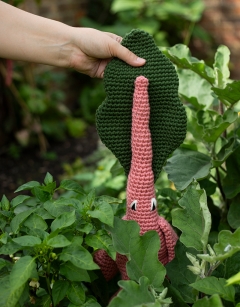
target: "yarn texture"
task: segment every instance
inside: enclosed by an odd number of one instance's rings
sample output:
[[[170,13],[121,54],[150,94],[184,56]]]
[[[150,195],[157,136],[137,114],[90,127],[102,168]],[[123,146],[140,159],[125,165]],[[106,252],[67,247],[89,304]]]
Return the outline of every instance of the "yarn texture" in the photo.
[[[122,218],[125,220],[133,220],[137,221],[140,227],[140,234],[144,234],[146,231],[153,230],[157,231],[161,242],[161,247],[158,254],[159,260],[165,265],[174,258],[174,248],[177,240],[177,236],[167,221],[158,215],[155,195],[154,182],[154,177],[152,169],[152,146],[151,133],[149,128],[150,108],[148,93],[148,87],[149,83],[148,79],[143,76],[138,76],[135,81],[135,89],[133,97],[132,119],[131,138],[131,142],[132,158],[130,170],[128,177],[127,190],[127,206],[126,215]],[[115,275],[118,270],[121,272],[122,279],[128,279],[126,268],[127,257],[122,255],[117,254],[116,263],[109,257],[105,251],[98,251],[94,257],[95,261],[100,267],[106,280],[110,280]]]
[[[150,128],[152,139],[153,158],[152,163],[152,167],[154,175],[154,180],[156,181],[165,162],[168,157],[184,140],[186,133],[186,126],[187,122],[185,110],[178,96],[178,87],[179,83],[177,74],[175,68],[168,58],[166,58],[155,44],[154,39],[147,33],[138,29],[132,31],[123,38],[122,45],[126,47],[139,56],[146,59],[146,64],[141,67],[133,67],[115,57],[107,66],[104,73],[104,84],[107,96],[105,100],[98,109],[96,115],[96,124],[99,135],[102,141],[113,153],[119,160],[124,169],[127,177],[129,173],[131,165],[131,136],[132,114],[132,100],[134,89],[134,82],[136,78],[141,75],[146,77],[149,81],[150,113]]]

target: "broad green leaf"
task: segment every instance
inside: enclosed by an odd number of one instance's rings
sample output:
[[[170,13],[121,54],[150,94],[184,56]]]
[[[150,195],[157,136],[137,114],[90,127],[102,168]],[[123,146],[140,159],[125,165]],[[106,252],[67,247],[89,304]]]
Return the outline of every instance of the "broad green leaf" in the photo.
[[[41,244],[41,242],[40,238],[32,236],[26,235],[23,236],[15,238],[12,239],[12,241],[22,246],[34,246],[40,244]]]
[[[230,205],[227,216],[227,220],[232,229],[236,229],[240,227],[240,195],[237,195],[233,200]]]
[[[44,179],[45,186],[46,185],[47,185],[53,182],[53,177],[48,171]]]
[[[229,67],[230,55],[230,51],[228,47],[223,45],[222,45],[218,47],[218,48],[215,55],[215,60],[213,66],[215,73],[217,77],[217,87],[222,88],[223,88],[230,75]]]
[[[139,304],[155,302],[155,299],[153,295],[149,290],[150,281],[144,276],[143,276],[139,279],[139,283],[136,282],[131,280],[126,281],[122,281],[124,280],[118,282],[119,286],[123,289],[118,293],[118,295],[113,298],[108,306],[109,307],[134,307]]]
[[[166,165],[164,169],[168,175],[169,180],[173,182],[175,186],[178,190],[183,190],[191,183],[193,179],[197,180],[202,179],[208,176],[210,172],[212,166],[210,157],[202,153],[195,151],[183,148],[178,148],[180,149],[175,150],[171,158],[168,159]]]
[[[111,9],[113,13],[117,13],[121,11],[132,10],[139,10],[143,5],[142,1],[140,0],[135,0],[131,1],[125,0],[114,0],[112,4]]]
[[[35,277],[37,275],[35,259],[30,256],[24,256],[19,259],[14,265],[10,274],[10,284],[12,288],[16,288],[20,287],[26,283],[31,277]]]
[[[47,294],[48,295],[45,295],[41,297],[40,306],[43,307],[52,307],[52,303],[51,296]]]
[[[60,260],[65,261],[65,262],[70,261],[71,263],[79,268],[88,270],[92,270],[99,269],[98,265],[94,262],[92,256],[84,247],[78,245],[72,244],[67,247],[64,248],[60,256]]]
[[[101,307],[101,305],[96,301],[92,298],[89,298],[85,303],[80,306],[83,307]],[[67,307],[71,307],[70,305]],[[73,305],[72,307],[74,307]]]
[[[52,290],[52,294],[54,306],[58,306],[57,305],[65,296],[68,290],[69,286],[69,282],[66,280],[58,280],[54,282]]]
[[[187,119],[187,131],[191,133],[193,135],[194,139],[199,141],[202,142],[203,138],[204,129],[202,125],[200,125],[198,121],[197,114],[195,111],[188,107],[186,107]]]
[[[40,183],[36,181],[31,181],[29,182],[24,184],[19,187],[15,192],[15,193],[18,192],[25,190],[30,190],[34,188],[35,187],[40,186]]]
[[[221,166],[234,151],[235,150],[235,146],[236,142],[234,138],[231,138],[221,149],[218,153],[216,159],[217,160],[212,160],[213,167],[217,167]]]
[[[226,281],[227,285],[228,286],[234,284],[240,284],[240,272],[239,272],[233,276]]]
[[[179,83],[179,91],[180,97],[185,98],[183,99],[190,103],[199,110],[202,109],[208,109],[216,100],[216,99],[212,94],[211,86],[208,81],[202,78],[196,73],[190,70],[182,69],[178,69]]]
[[[101,222],[106,224],[110,226],[113,226],[113,212],[112,208],[107,202],[101,201],[102,202],[98,202],[95,204],[95,208],[96,209],[87,211],[87,215],[88,213],[91,217],[99,219]]]
[[[214,250],[216,254],[216,256],[211,256],[207,254],[199,254],[198,257],[207,261],[211,263],[213,263],[220,260],[221,261],[226,259],[230,257],[240,250],[240,228],[239,228],[233,233],[228,230],[223,230],[219,233],[218,237],[218,241],[219,242],[214,245]]]
[[[127,264],[127,272],[130,279],[137,281],[142,276],[146,276],[154,287],[159,288],[163,281],[166,273],[163,265],[159,262],[158,257],[158,252],[160,248],[160,242],[158,234],[154,231],[150,231],[141,236],[139,234],[139,225],[134,221],[126,221],[119,219],[115,217],[114,222],[114,227],[109,229],[112,235],[113,239],[113,244],[117,251],[121,254],[127,255],[129,261]]]
[[[35,228],[37,229],[46,230],[48,227],[47,223],[45,222],[43,218],[35,213],[33,213],[25,220],[24,225],[30,229],[34,229]]]
[[[199,60],[191,56],[190,50],[189,49],[186,45],[178,44],[174,46],[161,51],[174,63],[180,68],[187,69],[189,69],[193,71],[205,79],[211,84],[213,84],[215,80],[215,75],[213,70],[211,67],[207,66],[203,60]]]
[[[188,249],[179,241],[178,241],[175,248],[175,258],[171,262],[166,265],[167,273],[168,278],[171,280],[171,284],[175,290],[179,291],[180,294],[186,303],[194,303],[197,294],[188,284],[195,282],[198,277],[190,271],[187,266],[192,264],[186,256],[186,252],[191,252],[189,253],[194,254],[197,252],[193,249]]]
[[[240,99],[240,81],[233,81],[232,83],[228,83],[224,89],[219,88],[215,87],[212,87],[212,89],[217,96],[218,96],[219,100],[225,103],[225,105],[227,101],[229,103],[232,105],[239,101]]]
[[[95,249],[103,249],[108,253],[110,257],[114,260],[116,259],[116,252],[114,248],[113,247],[112,239],[110,237],[104,230],[98,230],[97,233],[87,235],[85,239],[85,243]]]
[[[54,200],[50,200],[44,203],[44,209],[52,216],[57,217],[62,214],[67,212],[71,212],[74,211],[74,206],[72,205],[72,201],[71,199],[59,198],[59,199],[52,201]]]
[[[21,204],[26,200],[30,198],[30,196],[23,195],[20,195],[16,196],[16,197],[12,199],[11,204],[11,205],[13,208],[19,205],[20,204]]]
[[[0,254],[6,255],[10,255],[15,253],[21,249],[22,249],[22,246],[14,242],[9,242],[7,243],[0,248]]]
[[[168,292],[167,291],[168,296],[172,298],[172,306],[170,307],[189,307],[189,306],[185,301],[180,293],[176,288],[171,285],[167,279],[165,279],[164,284],[164,286],[167,286]]]
[[[34,229],[27,229],[25,230],[28,235],[40,238],[42,241],[46,239],[49,235],[49,233],[43,230],[36,228],[32,228]]]
[[[82,187],[75,181],[66,179],[64,180],[62,180],[60,184],[59,189],[63,189],[76,192],[78,194],[84,195],[86,194]]]
[[[211,298],[205,297],[201,299],[196,301],[192,307],[224,307],[221,300],[220,296],[217,294],[215,294],[210,297]]]
[[[81,283],[73,282],[72,282],[68,288],[67,295],[68,299],[74,304],[76,305],[80,305],[81,306],[85,301],[85,292]]]
[[[203,293],[208,295],[219,294],[219,296],[228,301],[233,302],[234,302],[235,290],[233,286],[230,286],[226,287],[226,280],[223,278],[217,278],[213,276],[209,276],[211,277],[206,277],[195,282],[190,285],[191,286],[195,289]]]
[[[60,267],[60,274],[64,275],[65,277],[71,281],[83,281],[90,282],[90,278],[88,273],[86,270],[79,268],[71,263],[72,262],[64,262]]]
[[[187,189],[184,194],[182,198],[179,200],[179,204],[183,209],[178,208],[172,211],[172,224],[183,232],[180,237],[180,241],[187,247],[192,247],[199,251],[206,250],[206,248],[211,227],[211,215],[208,209],[207,204],[207,199],[205,191],[201,189],[197,183],[193,182]]]
[[[17,306],[17,305],[22,294],[24,290],[25,286],[25,284],[19,287],[11,287],[11,285],[9,279],[9,275],[8,275],[5,277],[0,279],[0,306],[9,307]]]
[[[71,212],[67,212],[60,215],[52,222],[51,226],[51,230],[54,231],[58,229],[62,229],[71,226],[76,220],[75,210]]]
[[[230,198],[230,199],[236,196],[240,191],[240,147],[239,147],[227,158],[226,162],[227,174],[225,178],[223,180],[223,189],[225,194],[228,199]]]
[[[11,228],[13,233],[16,234],[20,231],[19,230],[20,227],[23,223],[36,209],[29,209],[25,211],[20,213],[13,218],[10,224]]]
[[[48,192],[44,190],[42,186],[38,187],[40,186],[35,187],[33,188],[33,192],[36,198],[42,202],[44,203],[45,202],[51,199],[51,194]]]
[[[71,244],[71,242],[63,235],[58,235],[54,237],[46,240],[47,245],[48,245],[54,248],[58,248],[65,247]]]
[[[223,115],[218,115],[215,120],[214,122],[213,120],[214,125],[208,128],[205,128],[204,126],[204,133],[203,137],[206,142],[215,142],[220,136],[230,125],[236,121],[238,117],[238,113],[233,111],[233,110],[228,109]],[[202,111],[197,113],[200,115],[201,113],[203,117],[204,116],[206,115],[206,111]]]

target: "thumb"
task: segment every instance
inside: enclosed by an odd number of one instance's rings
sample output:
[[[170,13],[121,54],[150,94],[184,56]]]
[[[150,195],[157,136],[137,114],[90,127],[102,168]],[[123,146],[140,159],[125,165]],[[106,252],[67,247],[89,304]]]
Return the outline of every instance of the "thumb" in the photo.
[[[125,62],[130,65],[133,66],[137,67],[138,66],[143,66],[146,62],[146,60],[142,58],[139,57],[128,49],[117,42],[113,40],[112,43],[111,47],[110,45],[111,52],[113,56],[117,57]]]

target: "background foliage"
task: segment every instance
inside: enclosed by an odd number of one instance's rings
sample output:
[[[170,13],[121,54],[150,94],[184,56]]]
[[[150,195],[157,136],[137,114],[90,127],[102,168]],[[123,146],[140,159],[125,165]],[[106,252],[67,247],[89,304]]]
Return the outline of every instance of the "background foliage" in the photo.
[[[180,82],[179,95],[185,106],[188,118],[188,128],[186,140],[169,158],[156,185],[159,213],[167,218],[171,222],[179,236],[179,240],[176,246],[174,260],[164,268],[157,258],[157,252],[161,244],[156,233],[151,231],[139,237],[139,226],[133,221],[124,221],[120,219],[124,213],[125,179],[122,168],[112,155],[104,149],[90,157],[86,166],[79,162],[74,165],[65,165],[65,176],[58,186],[51,175],[47,172],[43,185],[33,180],[21,186],[16,191],[20,194],[10,201],[3,195],[0,205],[0,258],[0,301],[2,306],[93,306],[166,307],[170,306],[217,307],[229,307],[240,306],[240,260],[240,213],[239,208],[240,178],[239,143],[240,81],[231,81],[229,69],[230,51],[226,46],[219,46],[210,65],[192,56],[187,44],[177,44],[172,47],[160,48],[164,53],[176,66]],[[114,260],[117,252],[128,256],[127,270],[131,280],[119,281],[120,276],[106,284],[93,259],[93,254],[98,249],[104,249]],[[153,1],[116,1],[112,2],[112,9],[122,23],[125,14],[134,20],[134,14],[141,12],[147,26],[147,19],[155,7]],[[178,8],[181,18],[185,16],[182,12],[192,8],[187,1],[182,1],[182,10]],[[170,16],[171,1],[164,1],[165,9]],[[168,20],[156,16],[158,25]],[[98,98],[101,92],[97,88],[92,97]],[[118,291],[118,286],[123,289],[109,302],[112,295]],[[109,25],[116,26],[115,21],[110,17]],[[91,99],[86,89],[84,99]],[[22,92],[27,98],[30,92],[24,92],[24,83]],[[185,20],[190,25],[198,19],[192,20]],[[156,33],[162,29],[156,27]],[[106,2],[107,10],[110,2]],[[147,248],[150,241],[151,249]],[[97,162],[96,169],[93,162]]]

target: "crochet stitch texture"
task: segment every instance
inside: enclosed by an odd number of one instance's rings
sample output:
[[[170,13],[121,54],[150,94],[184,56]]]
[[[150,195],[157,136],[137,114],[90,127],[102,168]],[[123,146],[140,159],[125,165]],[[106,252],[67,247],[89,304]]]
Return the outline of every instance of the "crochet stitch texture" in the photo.
[[[131,166],[128,178],[127,189],[127,209],[126,214],[122,219],[129,220],[133,220],[137,221],[140,227],[140,234],[144,234],[146,231],[153,230],[157,231],[161,242],[161,247],[158,254],[159,260],[165,265],[174,258],[174,248],[177,240],[177,236],[167,221],[158,215],[155,196],[154,179],[152,168],[152,144],[151,135],[149,127],[150,109],[148,94],[148,79],[143,76],[138,76],[135,81],[135,89],[133,97],[132,119],[131,138],[132,159]],[[116,263],[108,256],[106,252],[101,250],[95,253],[94,258],[95,262],[99,265],[106,280],[109,280],[114,277],[118,270],[121,272],[122,279],[128,279],[126,268],[127,257],[117,253]]]
[[[104,84],[107,95],[106,99],[98,109],[96,115],[96,124],[99,135],[102,141],[117,157],[124,168],[126,175],[129,174],[131,163],[131,134],[132,112],[132,100],[134,89],[134,81],[137,76],[144,75],[149,81],[150,113],[150,129],[152,137],[152,144],[153,154],[152,167],[154,175],[154,180],[156,181],[165,162],[168,157],[183,141],[185,137],[187,120],[184,108],[178,97],[178,77],[173,65],[161,52],[150,35],[142,30],[133,30],[123,39],[122,44],[139,56],[146,59],[146,64],[141,67],[133,67],[115,57],[107,66],[104,73]]]

